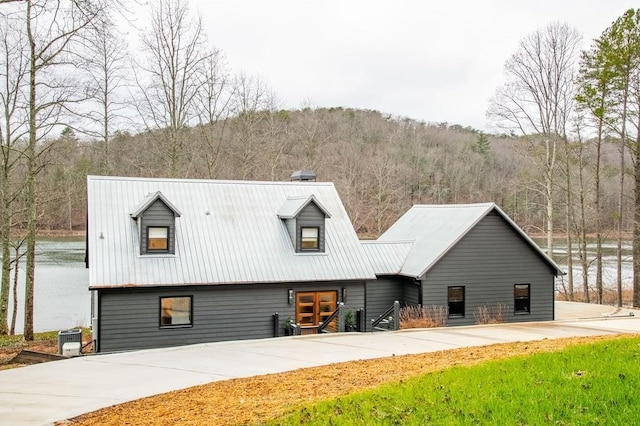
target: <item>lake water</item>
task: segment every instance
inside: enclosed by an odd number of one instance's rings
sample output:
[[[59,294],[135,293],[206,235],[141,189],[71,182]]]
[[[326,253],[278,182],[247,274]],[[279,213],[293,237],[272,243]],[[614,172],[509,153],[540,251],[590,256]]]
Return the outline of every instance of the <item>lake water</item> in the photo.
[[[88,271],[85,267],[84,259],[85,251],[85,238],[38,239],[36,246],[36,257],[34,303],[34,331],[63,330],[80,326],[89,326],[91,322],[90,292],[88,290]],[[24,321],[23,302],[24,304],[25,261],[20,264],[19,274],[18,302],[18,314],[16,324],[16,334],[22,334]],[[9,302],[10,311],[9,322],[11,317],[12,300]]]
[[[88,271],[84,265],[85,245],[84,238],[39,239],[36,245],[36,273],[34,311],[34,328],[35,332],[54,330],[62,330],[82,326],[89,326],[91,322],[90,302],[91,298],[88,288]],[[615,243],[609,241],[605,244],[603,277],[607,288],[616,288],[616,268]],[[23,261],[20,267],[18,298],[19,302],[18,315],[16,325],[16,333],[21,334],[23,330],[24,314],[23,310],[25,270]],[[623,247],[623,287],[632,288],[632,268],[631,245],[627,243]],[[553,251],[559,265],[566,271],[566,248],[558,244]],[[575,258],[574,285],[580,285],[582,272],[579,266],[579,260]],[[595,263],[589,269],[589,280],[593,284],[595,280]],[[589,245],[589,257],[595,258],[595,245]],[[561,286],[560,279],[566,280],[566,276],[558,279],[557,286]]]
[[[617,283],[617,260],[616,253],[617,245],[615,241],[605,241],[602,246],[603,252],[603,287],[611,289],[616,289]],[[632,289],[633,270],[632,246],[630,242],[624,242],[622,245],[622,285],[623,289]],[[588,281],[591,286],[595,286],[596,268],[595,258],[596,252],[596,247],[595,243],[587,243],[587,257],[589,265],[587,272],[588,274]],[[568,272],[566,264],[567,252],[565,244],[560,244],[556,243],[554,247],[554,257],[558,265],[566,272]],[[574,288],[581,285],[583,272],[576,251],[576,246],[574,246],[573,263],[574,269],[573,273],[574,281]],[[561,287],[561,280],[567,281],[567,276],[559,277],[556,283],[556,287]],[[542,249],[545,250],[545,243],[538,241]]]

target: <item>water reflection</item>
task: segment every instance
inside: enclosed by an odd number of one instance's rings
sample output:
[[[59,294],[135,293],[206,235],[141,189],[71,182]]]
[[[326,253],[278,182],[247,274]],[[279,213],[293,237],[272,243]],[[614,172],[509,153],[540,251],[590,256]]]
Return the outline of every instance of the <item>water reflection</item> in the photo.
[[[84,265],[85,245],[85,238],[50,238],[38,240],[36,244],[36,256],[34,306],[34,332],[68,329],[79,326],[90,326],[90,293],[88,289],[88,271]],[[25,263],[23,259],[19,267],[18,305],[16,327],[16,334],[23,334],[24,315],[23,305],[24,301]],[[10,318],[13,304],[10,294]]]

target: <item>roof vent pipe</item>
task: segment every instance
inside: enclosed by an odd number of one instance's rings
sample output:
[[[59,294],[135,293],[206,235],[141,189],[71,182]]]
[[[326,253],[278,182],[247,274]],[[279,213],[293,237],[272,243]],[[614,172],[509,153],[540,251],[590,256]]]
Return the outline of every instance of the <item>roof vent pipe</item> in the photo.
[[[294,172],[293,172],[290,177],[291,181],[306,181],[315,182],[316,180],[316,174],[311,170],[299,170]]]

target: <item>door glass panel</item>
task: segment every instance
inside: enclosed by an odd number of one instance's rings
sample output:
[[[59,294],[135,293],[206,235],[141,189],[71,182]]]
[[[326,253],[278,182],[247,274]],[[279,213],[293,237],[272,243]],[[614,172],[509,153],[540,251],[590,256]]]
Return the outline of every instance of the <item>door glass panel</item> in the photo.
[[[317,326],[332,314],[336,310],[337,292],[333,291],[329,292],[309,292],[297,293],[296,302],[296,321],[303,326]]]

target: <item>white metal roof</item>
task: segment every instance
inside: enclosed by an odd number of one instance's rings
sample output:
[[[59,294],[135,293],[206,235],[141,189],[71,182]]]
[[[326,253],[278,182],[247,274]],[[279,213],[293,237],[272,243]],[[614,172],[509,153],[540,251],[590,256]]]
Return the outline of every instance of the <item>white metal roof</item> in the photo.
[[[88,248],[90,276],[90,288],[132,286],[145,286],[199,284],[251,283],[374,279],[375,274],[333,184],[313,182],[260,182],[106,177],[88,176]],[[130,214],[144,202],[147,194],[159,192],[182,214],[176,221],[176,242],[175,255],[139,255],[140,245],[137,224]],[[311,196],[332,216],[326,219],[326,247],[324,253],[295,253],[294,247],[283,220],[277,216],[288,197],[302,197],[307,200]]]
[[[309,203],[314,202],[318,208],[322,211],[327,218],[331,217],[331,215],[325,207],[318,201],[314,195],[297,197],[288,197],[284,203],[281,207],[278,212],[278,216],[282,219],[290,219],[296,217],[304,207],[306,207]]]
[[[133,218],[137,218],[152,204],[159,199],[173,211],[176,217],[180,217],[181,215],[180,211],[165,197],[164,197],[160,191],[156,191],[155,193],[151,193],[146,196],[143,200],[141,204],[129,214]]]
[[[381,275],[387,274],[392,275],[399,274],[402,270],[403,265],[413,245],[413,241],[396,241],[388,242],[373,240],[363,240],[362,243],[366,253],[370,260],[376,274]]]
[[[563,274],[562,270],[520,228],[494,203],[481,203],[477,204],[437,205],[415,205],[408,211],[383,234],[377,240],[387,242],[413,239],[414,243],[401,269],[401,274],[416,277],[421,277],[432,267],[481,220],[492,211],[498,212],[507,222],[543,259],[558,274]]]

